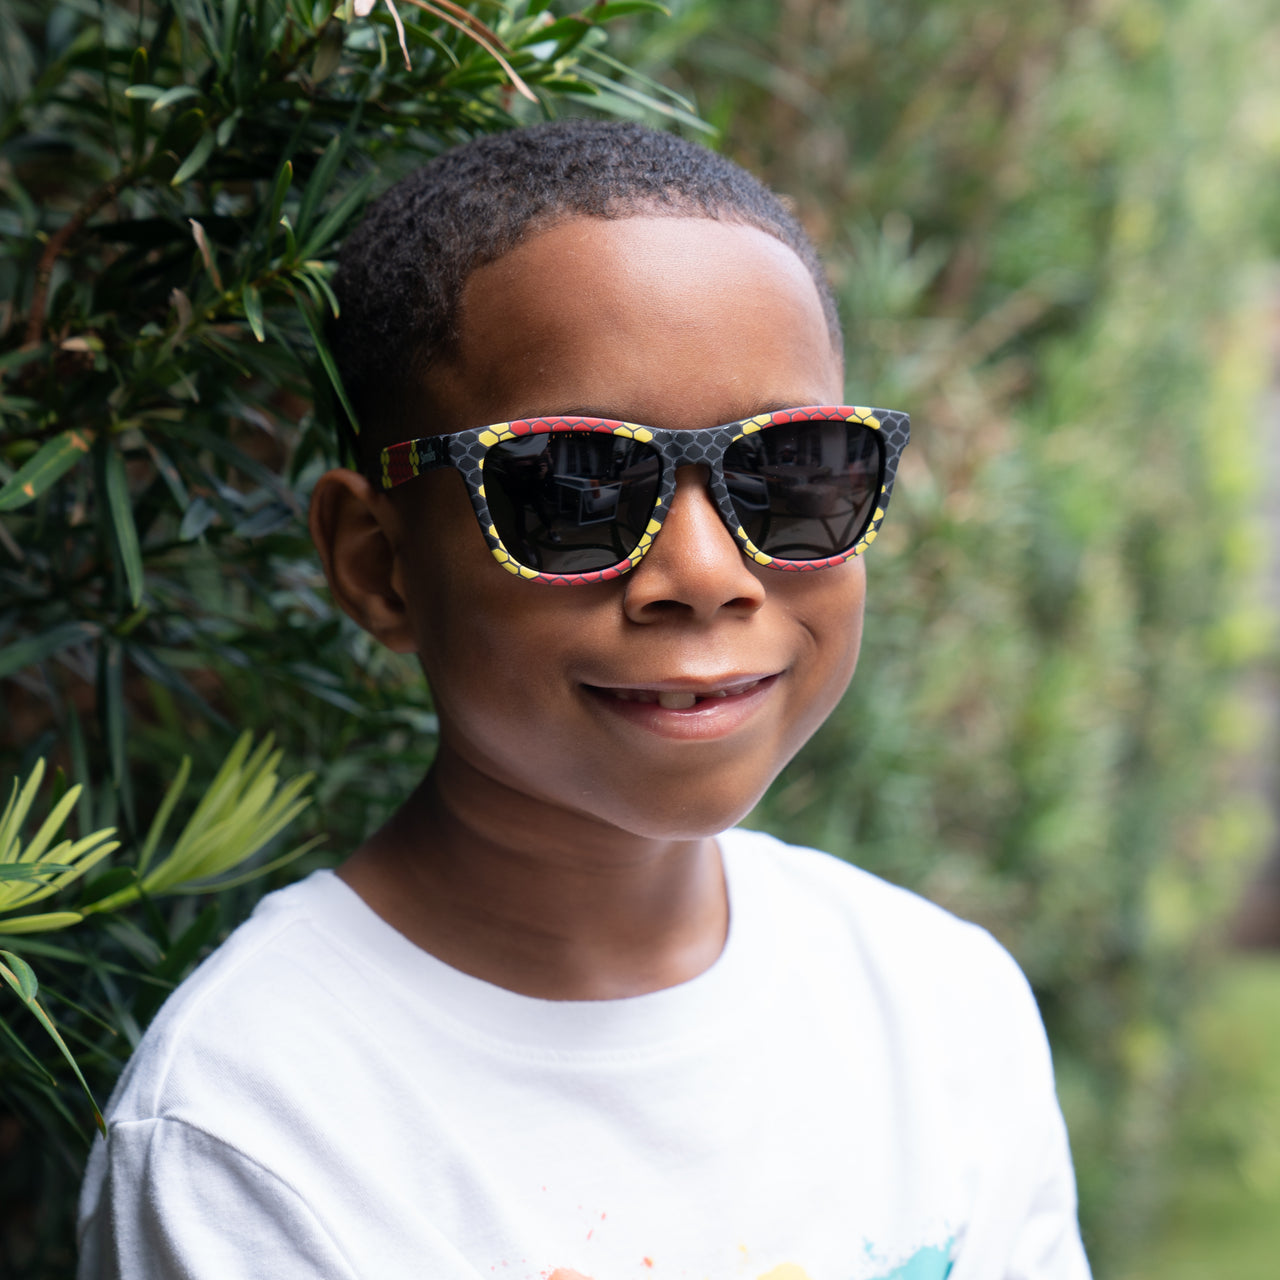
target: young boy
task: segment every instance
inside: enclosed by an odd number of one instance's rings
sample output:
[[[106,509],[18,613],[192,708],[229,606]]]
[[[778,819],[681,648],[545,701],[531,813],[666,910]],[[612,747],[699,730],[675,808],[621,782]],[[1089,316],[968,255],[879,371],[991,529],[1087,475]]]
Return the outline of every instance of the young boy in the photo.
[[[389,191],[348,243],[336,283],[344,308],[333,339],[358,418],[360,471],[331,471],[315,488],[311,529],[337,602],[384,645],[419,656],[439,712],[439,755],[419,789],[342,867],[272,895],[164,1007],[118,1087],[82,1193],[82,1276],[556,1280],[1085,1280],[1071,1170],[1043,1032],[1026,981],[986,933],[831,857],[732,828],[841,697],[857,660],[864,601],[864,550],[883,519],[907,421],[894,411],[845,408],[835,305],[809,242],[781,202],[734,165],[694,145],[629,124],[564,122],[471,143]]]

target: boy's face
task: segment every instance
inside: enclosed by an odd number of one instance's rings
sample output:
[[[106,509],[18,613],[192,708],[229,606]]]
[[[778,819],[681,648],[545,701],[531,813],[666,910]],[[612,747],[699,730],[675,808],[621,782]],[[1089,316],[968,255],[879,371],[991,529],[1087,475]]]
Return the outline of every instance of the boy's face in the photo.
[[[477,527],[460,475],[432,472],[373,502],[390,549],[388,596],[400,612],[399,623],[374,629],[393,647],[419,654],[440,715],[441,752],[504,788],[638,835],[686,838],[713,834],[738,820],[837,702],[853,671],[860,641],[865,581],[862,559],[817,572],[779,572],[745,560],[710,502],[700,468],[684,468],[664,528],[639,566],[614,582],[560,587],[522,581],[494,562]],[[433,414],[414,434],[443,433],[530,416],[584,414],[688,431],[711,427],[774,408],[842,402],[842,368],[830,340],[815,285],[794,252],[760,230],[706,219],[638,216],[611,221],[577,218],[541,232],[471,277],[464,292],[457,355],[431,371],[428,388]]]

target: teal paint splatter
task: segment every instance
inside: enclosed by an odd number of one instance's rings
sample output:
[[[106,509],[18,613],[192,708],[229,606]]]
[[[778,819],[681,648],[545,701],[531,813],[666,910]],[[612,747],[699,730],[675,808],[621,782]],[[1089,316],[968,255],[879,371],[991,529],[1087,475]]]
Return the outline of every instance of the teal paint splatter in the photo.
[[[950,1241],[943,1245],[923,1248],[906,1262],[876,1280],[946,1280],[952,1269],[950,1254]]]

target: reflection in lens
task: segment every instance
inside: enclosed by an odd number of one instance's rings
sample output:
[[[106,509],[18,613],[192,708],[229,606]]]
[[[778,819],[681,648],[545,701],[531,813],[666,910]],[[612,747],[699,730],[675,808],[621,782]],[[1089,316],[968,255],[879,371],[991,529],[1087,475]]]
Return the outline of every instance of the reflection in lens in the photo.
[[[724,476],[738,520],[754,545],[766,553],[779,559],[816,560],[839,554],[854,546],[870,523],[883,479],[883,445],[875,429],[844,422],[803,422],[770,426],[731,445],[724,458]]]
[[[536,435],[495,445],[486,452],[483,468],[486,496],[493,522],[506,549],[521,564],[543,573],[564,574],[596,571],[620,563],[637,547],[653,512],[660,483],[660,459],[652,447],[621,436],[591,432],[564,432]]]

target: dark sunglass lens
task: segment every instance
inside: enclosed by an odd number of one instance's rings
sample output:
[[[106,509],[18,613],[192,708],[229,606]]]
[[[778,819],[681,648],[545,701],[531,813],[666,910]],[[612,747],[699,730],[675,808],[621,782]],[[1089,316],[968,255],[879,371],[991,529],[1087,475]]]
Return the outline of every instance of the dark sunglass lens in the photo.
[[[587,573],[607,568],[627,558],[640,542],[654,510],[660,486],[661,468],[659,456],[651,446],[620,436],[594,432],[566,432],[530,436],[497,444],[486,452],[483,468],[486,499],[498,535],[513,558],[530,569],[549,574]]]
[[[739,522],[756,547],[774,557],[793,560],[819,560],[845,552],[855,545],[871,521],[883,480],[883,445],[877,430],[844,421],[809,421],[772,426],[745,437],[728,448],[724,461],[724,478]]]

